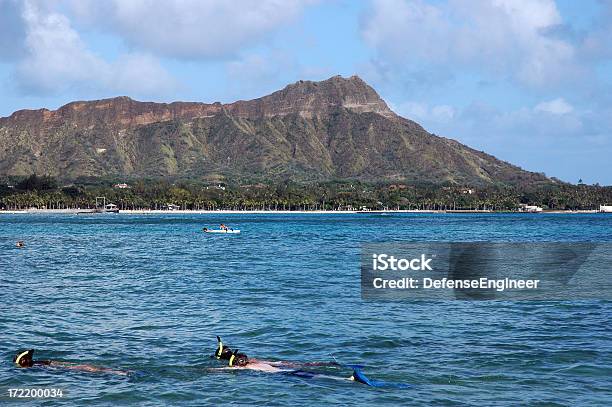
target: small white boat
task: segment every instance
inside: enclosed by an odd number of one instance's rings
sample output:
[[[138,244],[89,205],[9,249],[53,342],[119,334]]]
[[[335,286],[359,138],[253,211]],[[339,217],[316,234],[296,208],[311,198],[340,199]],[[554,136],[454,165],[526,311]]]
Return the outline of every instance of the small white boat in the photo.
[[[240,234],[240,230],[234,229],[209,229],[205,228],[202,230],[206,233],[212,233],[231,234]]]

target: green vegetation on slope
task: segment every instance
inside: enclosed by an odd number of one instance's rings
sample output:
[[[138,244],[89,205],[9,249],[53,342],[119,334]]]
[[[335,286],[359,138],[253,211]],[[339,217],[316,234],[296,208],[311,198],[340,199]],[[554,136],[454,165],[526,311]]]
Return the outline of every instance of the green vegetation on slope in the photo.
[[[522,204],[533,204],[549,209],[567,209],[576,210],[597,209],[600,205],[612,202],[612,187],[560,184],[512,186],[494,185],[479,188],[436,184],[372,183],[356,181],[336,181],[301,183],[286,181],[263,183],[216,183],[192,180],[148,179],[131,179],[127,188],[116,187],[117,180],[96,178],[82,179],[67,185],[62,185],[53,177],[33,175],[25,178],[7,178],[0,182],[0,208],[6,209],[47,208],[95,208],[96,197],[102,196],[122,209],[165,209],[170,203],[183,209],[202,210],[224,209],[253,210],[257,209],[286,210],[342,209],[366,207],[372,209],[470,209],[515,210]]]
[[[126,98],[71,103],[56,110],[19,111],[7,118],[0,118],[0,175],[26,176],[33,173],[49,174],[68,181],[84,176],[107,177],[171,177],[239,180],[250,177],[262,182],[281,182],[285,179],[301,182],[326,183],[338,179],[375,183],[384,181],[405,183],[424,182],[443,184],[486,186],[502,183],[508,185],[557,183],[542,174],[527,171],[452,140],[429,133],[418,124],[393,113],[375,91],[359,78],[334,78],[320,82],[299,82],[272,94],[258,99],[227,104],[179,103],[168,104],[139,102]]]

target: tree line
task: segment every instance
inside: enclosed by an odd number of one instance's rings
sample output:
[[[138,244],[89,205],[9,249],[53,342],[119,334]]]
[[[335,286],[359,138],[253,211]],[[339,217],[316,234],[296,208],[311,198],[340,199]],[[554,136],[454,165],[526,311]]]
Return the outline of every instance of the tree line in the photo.
[[[90,179],[68,183],[49,176],[33,175],[28,177],[8,178],[0,181],[0,209],[21,209],[36,208],[41,209],[96,208],[96,197],[105,197],[107,203],[113,203],[120,209],[167,209],[169,205],[188,210],[209,210],[224,209],[247,210],[315,210],[360,209],[486,210],[512,211],[524,204],[541,206],[545,209],[564,210],[581,210],[598,209],[600,205],[612,203],[612,187],[553,183],[521,186],[491,185],[477,187],[420,183],[365,182],[354,180],[345,180],[318,182],[294,182],[289,180],[261,183],[216,183],[198,180],[133,179],[117,187],[117,180],[103,179]]]

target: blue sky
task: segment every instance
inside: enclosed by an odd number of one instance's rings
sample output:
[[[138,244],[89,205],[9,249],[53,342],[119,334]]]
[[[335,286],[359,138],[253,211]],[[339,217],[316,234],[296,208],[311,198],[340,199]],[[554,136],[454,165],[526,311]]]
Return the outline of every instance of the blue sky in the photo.
[[[157,0],[70,0],[28,1],[0,0],[0,117],[24,108],[56,108],[71,101],[127,95],[139,100],[223,102],[259,97],[300,79],[321,80],[337,74],[345,76],[357,74],[373,86],[396,112],[420,123],[431,132],[460,141],[522,167],[572,182],[612,184],[612,2],[593,0],[371,0],[358,1],[274,0],[185,0],[173,2]]]

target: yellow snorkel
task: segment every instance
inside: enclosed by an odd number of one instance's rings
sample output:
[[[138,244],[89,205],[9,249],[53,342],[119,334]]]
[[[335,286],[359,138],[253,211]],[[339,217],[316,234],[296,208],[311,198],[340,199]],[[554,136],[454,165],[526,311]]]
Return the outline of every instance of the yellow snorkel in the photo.
[[[233,363],[235,359],[236,355],[238,351],[239,350],[237,350],[233,352],[229,360],[228,366],[231,367],[233,367]]]
[[[218,335],[217,337],[218,343],[218,347],[215,353],[215,357],[218,359],[220,359],[223,351],[223,343],[220,337]]]

